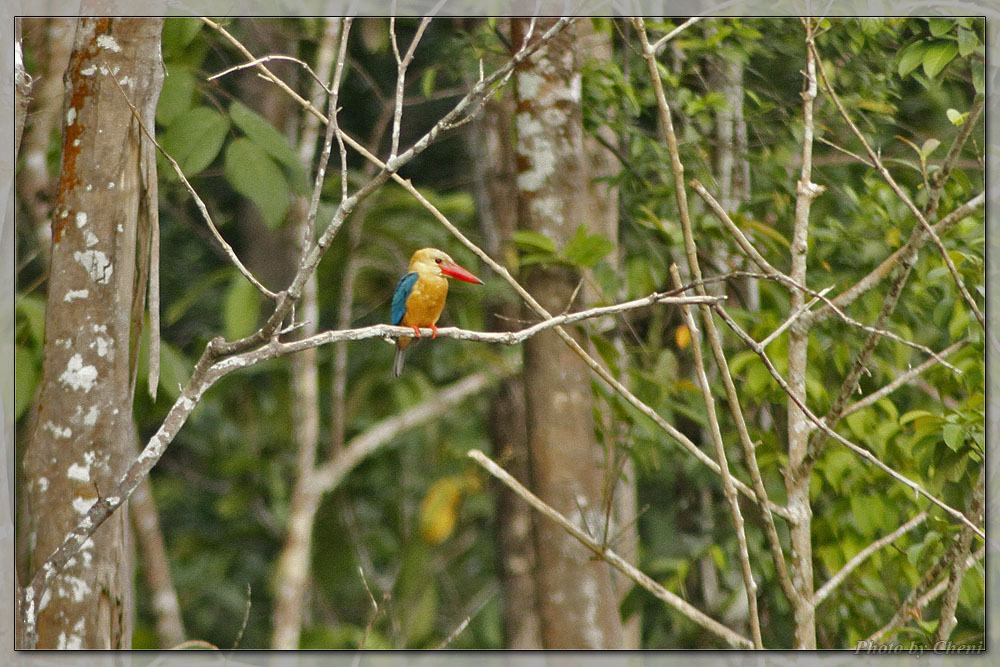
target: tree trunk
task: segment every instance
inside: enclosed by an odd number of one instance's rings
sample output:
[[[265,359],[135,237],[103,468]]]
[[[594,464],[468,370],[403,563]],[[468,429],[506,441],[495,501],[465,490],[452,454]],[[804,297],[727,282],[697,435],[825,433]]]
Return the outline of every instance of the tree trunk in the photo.
[[[144,271],[137,271],[137,252],[147,247],[149,230],[155,216],[155,161],[124,97],[133,102],[150,129],[163,76],[160,54],[161,18],[80,18],[66,80],[63,147],[58,199],[52,221],[52,243],[41,389],[34,429],[24,464],[29,511],[29,552],[33,568],[50,556],[104,490],[112,488],[134,455],[132,407],[136,326],[132,308],[142,302]],[[130,648],[133,618],[131,545],[126,511],[110,518],[56,578],[39,601],[37,648]]]
[[[22,46],[22,17],[15,17],[14,24],[15,70],[14,74],[15,92],[15,136],[14,155],[16,156],[19,150],[29,104],[32,85],[32,81],[25,68]]]
[[[560,247],[565,245],[582,223],[594,229],[598,212],[587,195],[589,173],[583,140],[580,73],[575,46],[575,29],[566,29],[541,50],[533,63],[524,64],[515,73],[517,109],[518,204],[521,228],[549,236]],[[524,371],[528,434],[535,487],[540,497],[599,539],[603,539],[603,453],[595,438],[589,371],[584,362],[551,331],[531,338],[525,345]],[[610,649],[623,647],[623,629],[618,610],[617,596],[606,564],[591,559],[591,554],[562,529],[550,522],[537,522],[537,568],[544,648],[556,649]],[[582,276],[566,265],[535,266],[523,271],[524,285],[545,308],[556,313],[567,309]],[[529,20],[512,20],[512,42],[516,49],[525,40]],[[555,20],[538,20],[532,38],[544,32]]]
[[[515,252],[511,238],[517,226],[516,160],[512,132],[514,120],[514,99],[509,95],[489,101],[474,122],[474,130],[469,133],[469,145],[475,185],[478,215],[483,230],[484,246],[489,254],[505,262]],[[497,545],[504,609],[505,648],[515,650],[539,649],[543,646],[538,598],[533,510],[505,485],[497,485]],[[493,450],[511,474],[526,484],[531,485],[531,466],[527,437],[523,377],[515,376],[503,381],[491,402],[488,421]],[[510,300],[496,299],[483,303],[487,316],[486,329],[496,331],[518,328],[513,324],[521,317],[520,307]]]

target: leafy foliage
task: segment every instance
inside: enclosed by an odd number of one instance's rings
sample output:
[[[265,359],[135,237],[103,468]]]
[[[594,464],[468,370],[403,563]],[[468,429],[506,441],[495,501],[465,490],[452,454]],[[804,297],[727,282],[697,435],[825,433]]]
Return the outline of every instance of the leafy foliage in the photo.
[[[484,394],[428,425],[408,431],[362,464],[322,503],[317,523],[302,648],[428,648],[436,646],[471,612],[470,599],[487,599],[452,648],[501,648],[504,643],[493,532],[494,508],[489,490],[463,456],[472,447],[489,451]],[[230,375],[207,393],[151,476],[188,635],[228,649],[237,635],[251,585],[251,612],[240,647],[267,647],[275,586],[272,575],[287,523],[295,463],[289,360],[283,358]],[[168,73],[156,116],[158,137],[205,200],[224,234],[255,272],[273,269],[280,244],[298,247],[288,211],[311,179],[294,146],[299,116],[273,118],[244,90],[245,72],[206,84],[206,78],[242,59],[194,18],[169,18],[163,32],[163,53]],[[688,175],[714,185],[715,126],[730,102],[707,84],[705,69],[724,59],[742,64],[749,190],[732,217],[768,261],[787,267],[800,155],[803,34],[795,19],[706,19],[682,33],[663,53],[661,67]],[[825,19],[818,45],[825,69],[862,130],[917,206],[985,81],[983,20],[963,18]],[[985,450],[985,336],[967,310],[939,254],[923,249],[888,329],[935,350],[969,339],[950,360],[962,374],[939,367],[840,422],[838,430],[952,505],[966,510]],[[612,128],[621,170],[609,180],[620,194],[619,270],[606,262],[616,247],[581,221],[571,242],[560,249],[545,235],[522,231],[514,235],[519,264],[558,263],[590,270],[602,301],[609,303],[670,289],[669,267],[683,247],[668,156],[658,130],[653,91],[626,24],[616,22],[614,59],[586,64],[582,85],[586,129]],[[619,397],[595,383],[594,396],[614,417],[616,427],[599,435],[633,457],[639,480],[640,569],[710,614],[740,624],[742,592],[736,544],[718,479]],[[207,341],[220,333],[233,340],[257,326],[262,299],[215,249],[184,189],[161,159],[163,349],[160,398],[137,395],[135,420],[143,440],[155,431]],[[904,243],[917,222],[873,170],[849,156],[862,151],[832,105],[820,98],[813,179],[828,190],[812,204],[808,265],[810,287],[848,288]],[[474,257],[456,244],[416,201],[395,187],[381,189],[336,237],[318,272],[320,328],[336,328],[346,264],[353,258],[359,268],[350,301],[353,327],[387,320],[391,291],[414,247],[439,246],[475,272]],[[865,547],[928,505],[836,444],[821,454],[812,478],[814,562],[817,587]],[[642,400],[704,448],[707,418],[692,371],[690,335],[675,309],[653,308],[627,314],[613,333],[587,329],[596,350]],[[390,381],[392,346],[373,340],[347,344],[346,440],[466,374],[508,361],[510,352],[445,340],[414,345],[402,380]],[[865,561],[817,611],[820,646],[841,649],[875,632],[950,542],[956,527],[932,511],[932,519]],[[402,146],[413,140],[447,109],[448,91],[477,75],[477,62],[507,52],[488,21],[464,26],[441,19],[432,21],[409,74]],[[769,496],[784,502],[785,396],[758,357],[728,335],[725,344]],[[343,128],[366,140],[393,94],[395,63],[381,19],[360,18],[341,98]],[[470,178],[474,159],[455,136],[434,145],[403,174],[477,243],[489,232],[476,225]],[[818,414],[828,408],[864,340],[861,332],[832,317],[815,330],[809,344],[808,400]],[[15,337],[15,416],[23,433],[41,365],[45,301],[19,277]],[[641,613],[643,648],[718,647],[702,630],[638,588],[624,601],[623,614]],[[255,53],[283,50],[311,61],[323,26],[315,19],[283,18],[271,21],[272,41],[249,19],[226,24]],[[979,211],[942,238],[966,285],[980,299],[985,292],[985,226]],[[792,620],[769,556],[756,559],[765,646],[791,646]],[[785,288],[762,280],[756,307],[731,297],[726,310],[759,341],[778,327],[790,313]],[[943,189],[939,210],[944,214],[984,189],[982,121]],[[860,382],[860,394],[870,394],[925,358],[911,348],[883,339]],[[984,635],[985,576],[977,564],[963,584],[955,642],[974,642]],[[489,277],[481,293],[453,290],[442,324],[483,328],[481,301],[515,298]],[[735,257],[737,250],[712,214],[691,199],[698,243],[708,253]],[[334,454],[330,426],[332,348],[319,349],[323,459]],[[153,647],[153,613],[148,591],[140,586],[135,648]],[[884,300],[878,288],[849,306],[853,319],[874,323]],[[733,424],[719,411],[733,473],[747,481]],[[334,166],[323,194],[318,223],[322,229],[341,194]],[[751,555],[767,553],[762,523],[753,510],[746,512]],[[766,350],[782,374],[787,373],[787,341],[782,335]],[[719,596],[705,599],[704,562],[718,573]],[[363,179],[364,164],[352,154],[348,167],[352,187]],[[250,200],[264,224],[255,225],[237,213]],[[412,37],[416,19],[398,20],[403,45]],[[307,91],[309,78],[297,71],[288,79]],[[360,246],[350,243],[350,226],[362,226]],[[651,28],[664,34],[676,25],[667,20]],[[374,616],[368,587],[381,609]]]

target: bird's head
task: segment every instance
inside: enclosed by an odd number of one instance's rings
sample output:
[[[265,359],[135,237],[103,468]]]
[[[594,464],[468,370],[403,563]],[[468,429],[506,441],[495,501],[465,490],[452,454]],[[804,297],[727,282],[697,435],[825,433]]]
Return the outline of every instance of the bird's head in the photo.
[[[415,252],[411,259],[409,270],[418,274],[435,276],[441,275],[472,283],[483,284],[481,280],[464,268],[456,263],[443,251],[433,248],[425,248]]]

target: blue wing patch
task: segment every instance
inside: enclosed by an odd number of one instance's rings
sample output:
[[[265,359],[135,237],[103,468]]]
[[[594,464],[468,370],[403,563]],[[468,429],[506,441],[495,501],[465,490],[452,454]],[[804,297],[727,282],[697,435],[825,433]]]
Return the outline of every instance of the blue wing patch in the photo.
[[[396,326],[400,324],[406,311],[406,302],[419,276],[416,272],[410,272],[405,275],[399,280],[394,293],[391,306],[391,324]]]

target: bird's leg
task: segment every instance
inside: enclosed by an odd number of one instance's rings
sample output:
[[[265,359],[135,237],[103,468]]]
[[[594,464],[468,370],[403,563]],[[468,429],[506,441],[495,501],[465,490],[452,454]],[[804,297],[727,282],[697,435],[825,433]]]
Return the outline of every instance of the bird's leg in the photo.
[[[436,338],[438,334],[438,329],[435,324],[431,323],[429,327],[432,331],[432,339]]]
[[[416,326],[410,325],[410,329],[411,327],[414,331],[414,335],[416,339],[421,337],[420,328]]]

